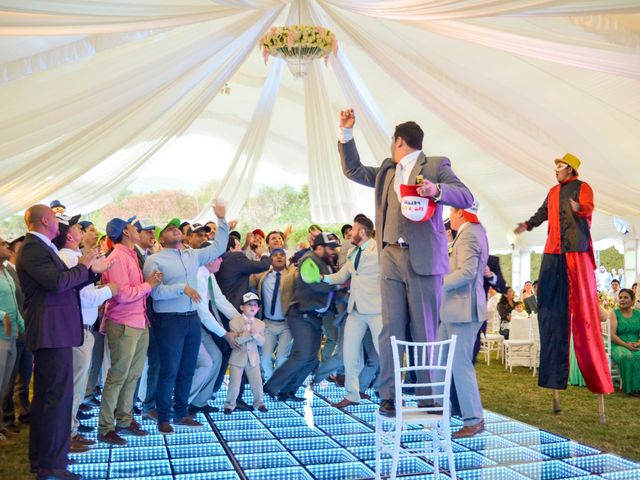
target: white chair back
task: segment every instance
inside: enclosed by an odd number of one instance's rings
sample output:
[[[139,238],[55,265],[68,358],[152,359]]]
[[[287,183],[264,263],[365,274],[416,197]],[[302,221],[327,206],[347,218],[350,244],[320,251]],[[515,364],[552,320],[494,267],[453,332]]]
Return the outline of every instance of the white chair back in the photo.
[[[395,336],[391,336],[391,341],[394,364],[396,405],[401,405],[402,400],[428,400],[431,407],[397,408],[397,421],[402,421],[402,414],[418,412],[440,415],[448,419],[450,415],[450,395],[452,372],[452,368],[457,336],[452,334],[451,339],[438,342],[410,342],[397,340]],[[408,372],[415,372],[416,376],[421,372],[428,372],[429,383],[406,383]],[[409,389],[430,391],[430,394],[412,395],[404,392]]]
[[[532,320],[524,315],[512,315],[510,325],[509,336],[509,340],[532,340]]]

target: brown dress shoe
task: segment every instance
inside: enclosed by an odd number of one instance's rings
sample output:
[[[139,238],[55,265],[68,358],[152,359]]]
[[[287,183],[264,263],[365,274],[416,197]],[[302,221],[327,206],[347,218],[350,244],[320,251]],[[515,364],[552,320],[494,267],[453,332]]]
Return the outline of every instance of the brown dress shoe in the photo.
[[[258,410],[259,411],[265,413],[263,412],[268,412],[268,408],[264,405],[262,405],[257,408]]]
[[[343,400],[337,403],[332,403],[331,406],[340,409],[350,406],[354,405],[358,405],[358,403],[352,401],[347,399],[348,398],[344,398]]]
[[[229,415],[233,413],[233,409],[229,408],[224,408],[223,412],[225,415]]]
[[[84,453],[89,451],[90,449],[88,446],[72,442],[70,445],[69,449],[69,453]]]
[[[86,404],[80,404],[79,407],[79,411],[85,412],[90,412],[92,409],[92,407]]]
[[[175,434],[175,432],[171,425],[168,421],[166,421],[158,424],[158,430],[161,434],[166,435]]]
[[[344,387],[345,385],[345,375],[339,374],[335,376],[335,385],[340,387]]]
[[[145,436],[149,435],[149,432],[141,428],[141,425],[136,421],[132,419],[130,425],[127,427],[116,427],[116,432],[130,434],[136,436]]]
[[[95,440],[90,439],[80,434],[76,434],[75,436],[71,437],[71,443],[73,444],[77,444],[87,446],[93,445],[96,443]]]
[[[126,445],[128,442],[117,434],[113,429],[105,434],[98,434],[97,439],[102,442],[114,445]]]
[[[451,436],[454,438],[464,438],[473,436],[484,431],[484,419],[478,423],[474,425],[466,426],[456,432]]]
[[[369,395],[363,392],[361,392],[359,393],[360,399],[365,400],[369,400],[372,398]]]
[[[173,422],[175,426],[177,426],[189,428],[199,428],[203,427],[203,424],[195,420],[191,417],[190,416],[186,416],[177,421]]]

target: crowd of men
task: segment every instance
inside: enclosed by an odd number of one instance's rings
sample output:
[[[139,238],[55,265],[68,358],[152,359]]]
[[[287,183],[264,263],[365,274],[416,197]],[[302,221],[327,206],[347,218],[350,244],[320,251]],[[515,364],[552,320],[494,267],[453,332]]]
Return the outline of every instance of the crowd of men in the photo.
[[[87,452],[97,441],[85,435],[93,429],[81,423],[99,405],[97,442],[126,446],[128,437],[149,435],[135,416],[154,420],[160,433],[168,435],[202,427],[195,414],[217,412],[213,404],[229,371],[224,414],[245,410],[267,411],[263,394],[279,401],[304,402],[298,391],[308,378],[314,385],[328,378],[345,387],[345,397],[333,405],[339,409],[360,403],[371,386],[380,396],[380,415],[394,417],[397,409],[391,337],[422,342],[457,338],[453,369],[453,410],[464,422],[456,437],[472,436],[484,430],[483,412],[473,365],[480,330],[486,320],[487,287],[503,284],[496,258],[489,257],[487,235],[478,218],[478,202],[454,172],[447,157],[426,157],[422,151],[424,132],[414,121],[396,126],[389,157],[377,168],[362,165],[353,137],[354,110],[341,111],[338,148],[344,173],[352,181],[375,188],[375,222],[360,213],[340,230],[342,239],[314,224],[308,228],[308,246],[295,252],[287,248],[289,230],[265,232],[258,228],[241,236],[234,221],[227,221],[224,203],[212,204],[213,222],[191,224],[175,218],[162,225],[148,225],[135,218],[111,218],[105,227],[106,237],[99,240],[96,225],[69,214],[60,202],[29,207],[24,215],[28,233],[8,243],[0,240],[0,312],[5,316],[0,345],[0,384],[4,398],[0,442],[20,429],[16,423],[30,423],[29,460],[38,479],[80,479],[68,470],[69,454]],[[425,385],[435,380],[420,372],[415,379],[418,407],[428,412],[436,408]],[[451,206],[450,227],[458,235],[447,240],[442,208]],[[252,389],[252,406],[242,400],[247,381]],[[29,405],[28,386],[33,371],[34,395]]]

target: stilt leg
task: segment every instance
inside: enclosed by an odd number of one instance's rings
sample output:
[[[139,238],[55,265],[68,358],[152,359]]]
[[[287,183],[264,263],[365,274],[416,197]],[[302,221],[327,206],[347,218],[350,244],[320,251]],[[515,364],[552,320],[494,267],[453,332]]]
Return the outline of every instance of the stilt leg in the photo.
[[[556,415],[557,414],[561,412],[560,401],[560,397],[559,390],[553,390],[553,411]]]

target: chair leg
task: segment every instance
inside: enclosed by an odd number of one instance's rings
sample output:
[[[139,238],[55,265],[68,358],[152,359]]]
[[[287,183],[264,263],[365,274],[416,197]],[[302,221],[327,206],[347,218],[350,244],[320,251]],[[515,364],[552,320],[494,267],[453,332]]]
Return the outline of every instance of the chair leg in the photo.
[[[445,448],[448,460],[450,474],[452,480],[456,480],[455,461],[452,448],[451,437],[451,432],[449,427],[445,434]]]
[[[381,480],[381,461],[382,439],[381,431],[382,427],[382,421],[378,415],[376,419],[375,442],[376,451],[375,476],[376,480]]]
[[[396,420],[395,425],[394,447],[393,452],[391,469],[389,475],[389,480],[395,480],[397,476],[397,469],[398,469],[400,445],[402,429],[402,422]]]
[[[437,425],[432,428],[432,449],[434,456],[434,479],[439,479],[440,463],[440,432],[441,426]]]

